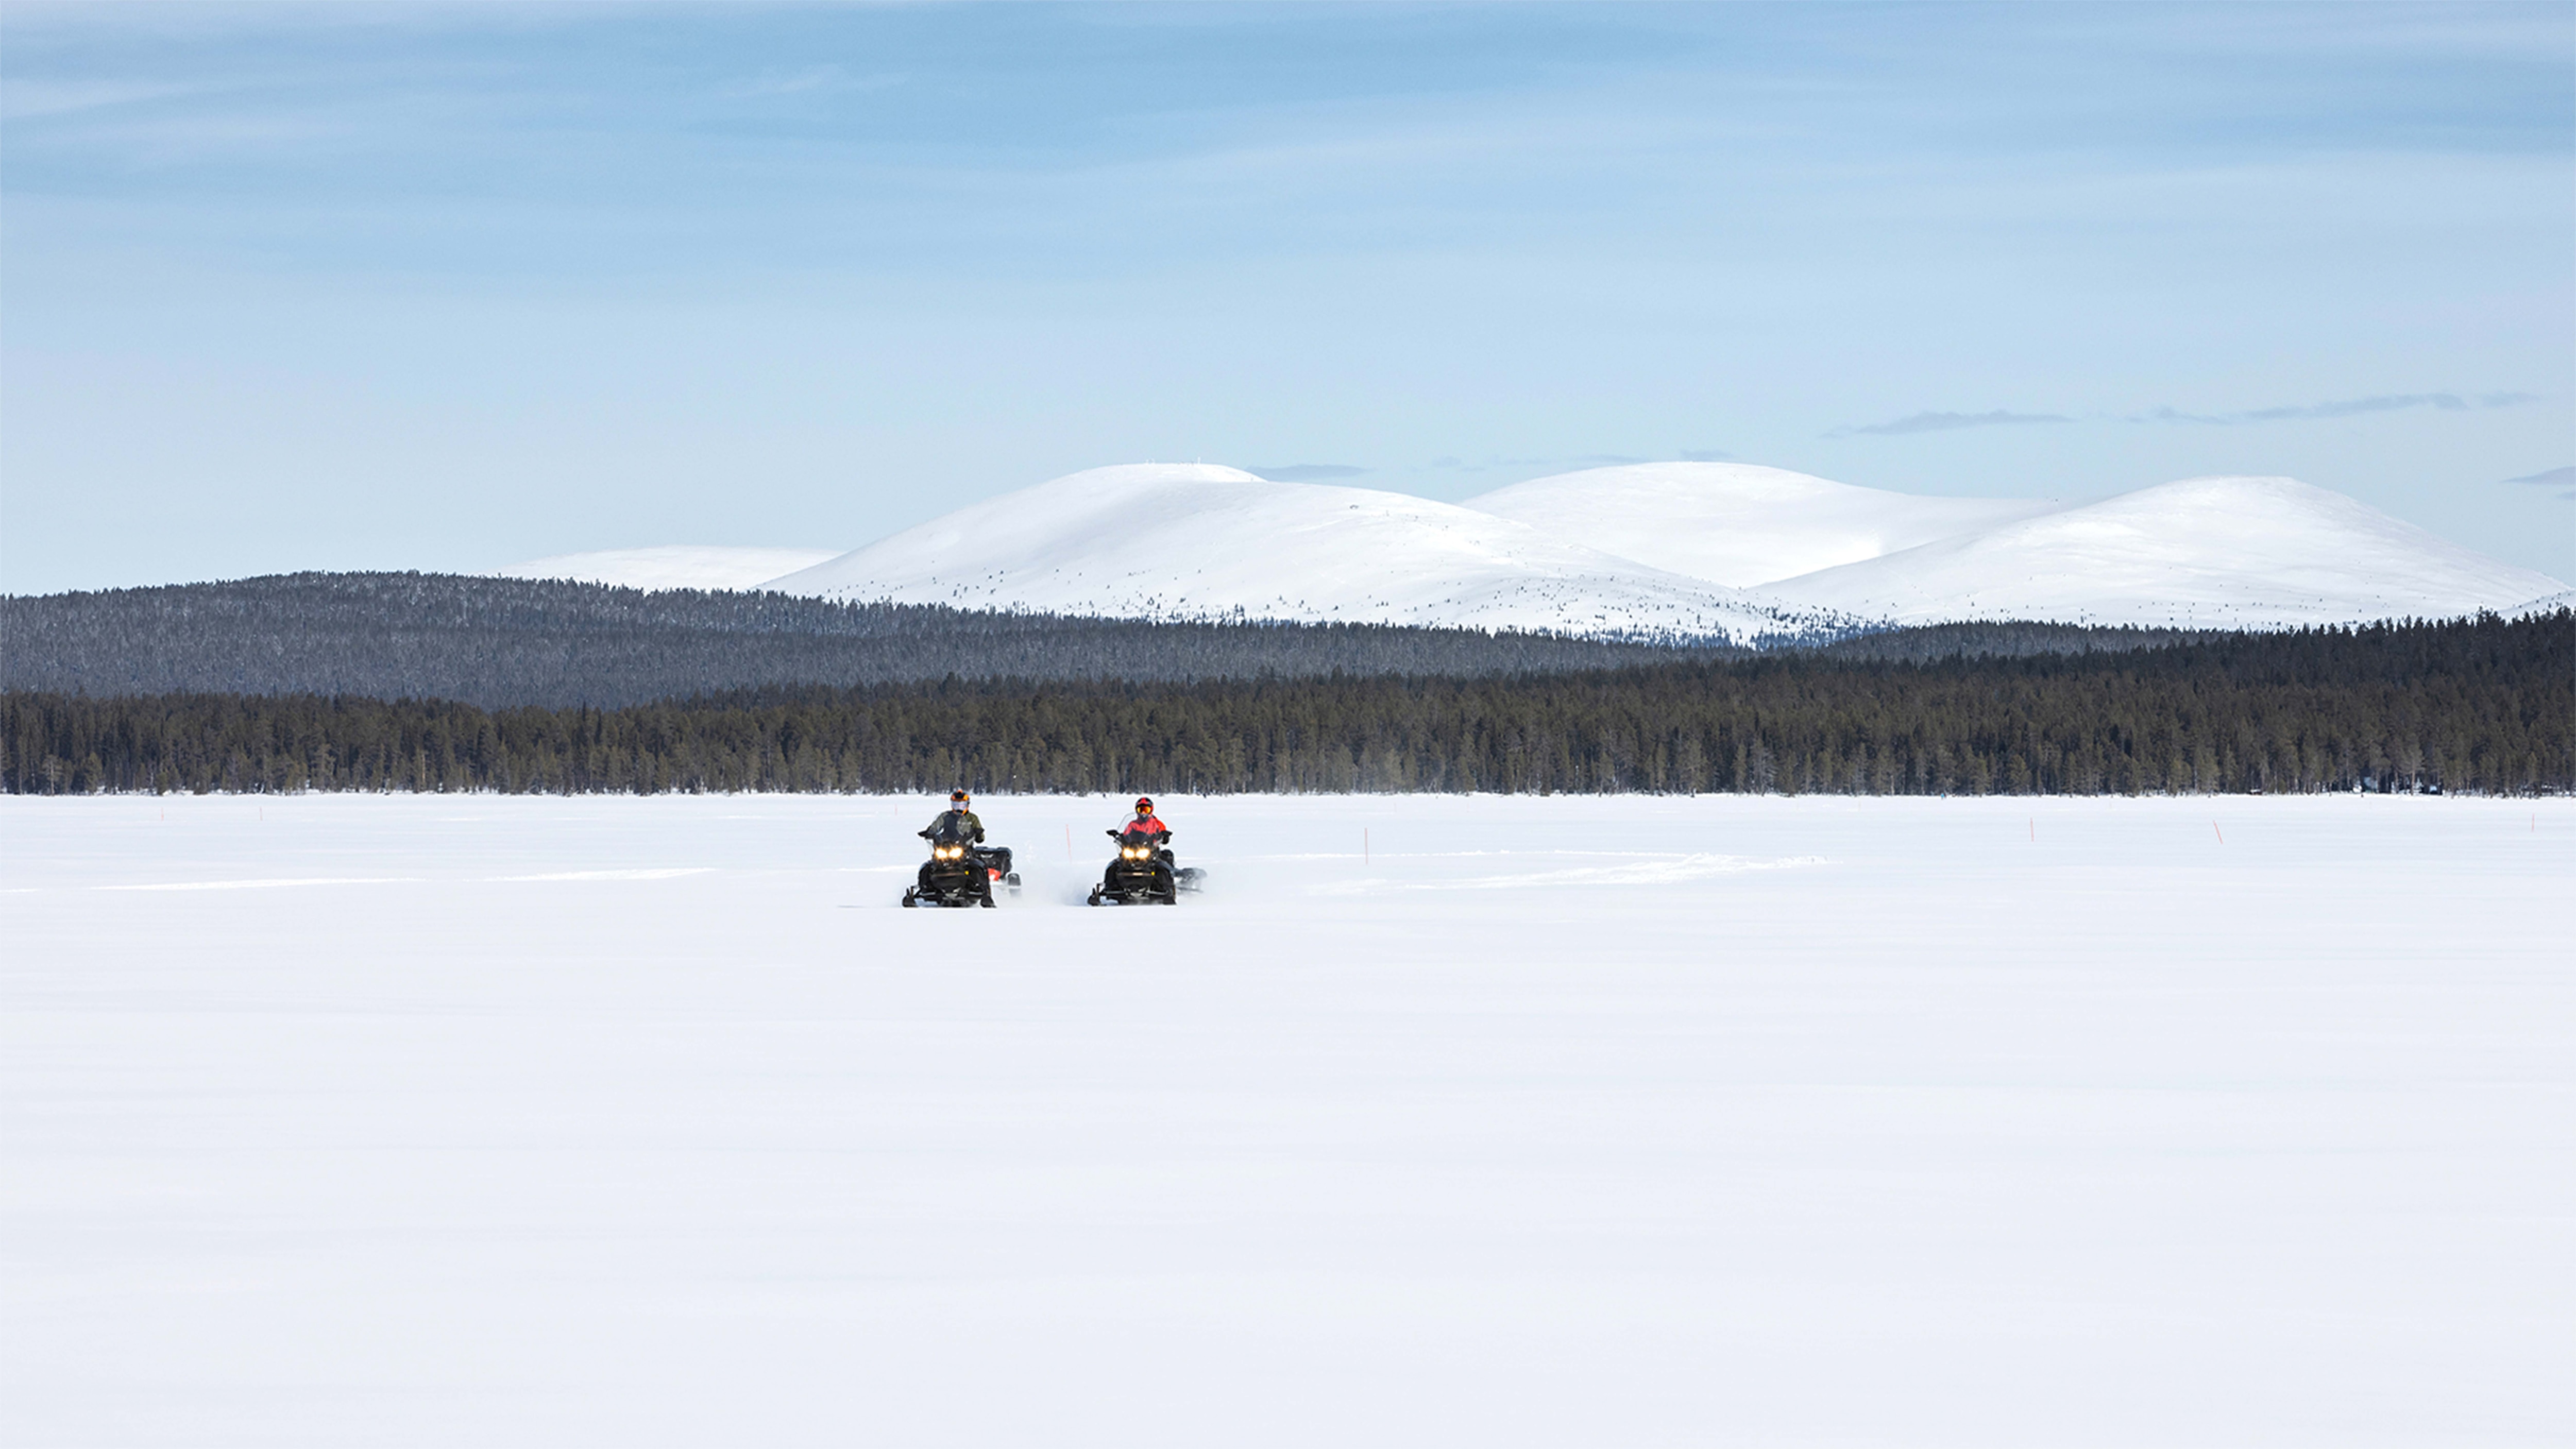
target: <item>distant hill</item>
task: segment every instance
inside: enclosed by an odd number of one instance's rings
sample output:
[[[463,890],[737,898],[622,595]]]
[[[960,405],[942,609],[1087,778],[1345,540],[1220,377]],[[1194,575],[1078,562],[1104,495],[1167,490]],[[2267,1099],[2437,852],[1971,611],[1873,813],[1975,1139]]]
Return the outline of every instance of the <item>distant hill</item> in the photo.
[[[1663,462],[1593,469],[1532,480],[1467,499],[1463,506],[1523,522],[1563,539],[1671,572],[1759,592],[1764,584],[2055,511],[2060,505],[2043,499],[1966,498],[1908,494],[1849,485],[1779,468],[1724,462]]]
[[[482,705],[615,706],[763,686],[842,686],[962,678],[1181,680],[1348,674],[1493,674],[1599,668],[1741,652],[1715,645],[1681,649],[1517,634],[1336,624],[1162,623],[970,611],[920,604],[855,604],[769,593],[680,590],[649,593],[590,584],[417,574],[303,573],[207,584],[0,599],[0,688],[111,695],[203,692],[445,698]]]
[[[1469,508],[1381,490],[1267,481],[1230,467],[1173,464],[1109,467],[1078,473],[966,507],[818,566],[772,580],[764,588],[830,597],[1157,619],[1262,619],[1547,632],[1651,642],[1749,642],[1759,637],[1830,630],[1836,622],[1814,610],[1781,607],[1733,588],[1609,555],[1562,534]]]
[[[2218,477],[2181,480],[2074,507],[2038,498],[1957,498],[1868,489],[1753,463],[1665,462],[1591,469],[1532,480],[1453,504],[1383,490],[1269,481],[1238,469],[1202,464],[1130,465],[1089,470],[973,504],[847,553],[679,547],[561,556],[507,571],[655,587],[751,588],[837,599],[1149,620],[1338,622],[1525,632],[1651,643],[1819,643],[1860,630],[1978,620],[2185,630],[2275,629],[2512,611],[2566,594],[2565,582],[2479,554],[2343,495],[2288,478]]]
[[[2343,496],[2286,477],[2211,477],[2170,483],[1763,585],[1771,595],[1864,618],[1907,624],[2002,619],[2189,629],[2273,629],[2400,618],[2444,618],[2511,609],[2565,588],[2552,578],[2486,557]]]
[[[529,560],[494,571],[504,578],[565,580],[647,590],[690,589],[717,590],[751,589],[775,577],[813,566],[838,555],[836,550],[786,547],[660,546],[576,553]]]
[[[481,706],[618,707],[761,688],[843,687],[962,680],[1178,682],[1341,675],[1465,678],[1554,674],[1736,657],[1761,652],[1738,646],[1638,644],[1533,634],[1346,624],[1153,622],[952,609],[934,605],[845,603],[771,593],[681,590],[650,592],[588,584],[439,574],[290,574],[221,583],[0,599],[0,689],[111,696],[192,692],[451,699]],[[1770,647],[1848,659],[1910,662],[2132,651],[2227,637],[2223,632],[2068,625],[2000,620],[1765,641]]]

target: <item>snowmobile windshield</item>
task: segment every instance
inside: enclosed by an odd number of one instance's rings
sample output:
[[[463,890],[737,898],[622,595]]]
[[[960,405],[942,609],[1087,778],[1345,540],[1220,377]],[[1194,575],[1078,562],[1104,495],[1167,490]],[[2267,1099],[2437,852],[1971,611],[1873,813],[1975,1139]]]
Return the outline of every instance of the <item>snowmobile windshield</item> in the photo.
[[[1141,827],[1129,826],[1122,835],[1122,844],[1131,845],[1153,844],[1157,833]]]
[[[934,824],[931,837],[934,843],[941,844],[971,842],[971,833],[962,821],[948,816],[944,816]]]

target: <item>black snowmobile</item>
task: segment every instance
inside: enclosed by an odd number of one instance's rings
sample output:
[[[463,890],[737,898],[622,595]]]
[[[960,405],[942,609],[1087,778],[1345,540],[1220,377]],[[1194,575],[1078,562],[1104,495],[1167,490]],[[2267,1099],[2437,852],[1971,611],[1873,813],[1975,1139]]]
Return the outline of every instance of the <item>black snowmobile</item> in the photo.
[[[1020,876],[1010,868],[1010,853],[1007,849],[978,846],[959,829],[935,828],[916,832],[931,843],[931,858],[922,865],[916,885],[905,890],[901,903],[906,909],[925,905],[943,907],[995,907],[994,886],[997,880],[1015,896],[1021,887]]]
[[[1167,843],[1171,833],[1131,827],[1125,830],[1113,829],[1104,832],[1119,843],[1119,855],[1106,868],[1102,882],[1091,891],[1088,905],[1177,904],[1179,892],[1199,890],[1204,874],[1195,867],[1177,867]]]

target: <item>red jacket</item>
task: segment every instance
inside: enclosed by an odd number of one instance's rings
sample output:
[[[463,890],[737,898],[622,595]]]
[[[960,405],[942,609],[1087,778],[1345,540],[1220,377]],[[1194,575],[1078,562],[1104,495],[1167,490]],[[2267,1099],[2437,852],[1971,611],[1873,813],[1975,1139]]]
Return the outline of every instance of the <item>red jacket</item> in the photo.
[[[1141,819],[1131,817],[1120,829],[1122,834],[1142,829],[1158,835],[1168,831],[1168,827],[1156,816],[1149,815]]]

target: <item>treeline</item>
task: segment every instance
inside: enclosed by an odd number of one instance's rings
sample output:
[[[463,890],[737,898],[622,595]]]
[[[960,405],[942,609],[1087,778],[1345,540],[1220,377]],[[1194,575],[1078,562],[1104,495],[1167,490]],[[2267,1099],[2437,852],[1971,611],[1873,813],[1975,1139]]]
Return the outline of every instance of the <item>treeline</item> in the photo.
[[[2231,636],[2121,653],[1950,657],[1924,664],[1795,654],[1578,673],[1479,678],[1361,676],[1161,683],[991,681],[747,692],[619,709],[480,708],[460,702],[197,694],[102,699],[49,692],[0,695],[0,788],[19,793],[188,790],[808,791],[1303,792],[1307,791],[2093,793],[2411,789],[2519,793],[2576,788],[2576,614]]]
[[[1675,658],[1674,647],[1479,631],[1340,624],[1168,623],[990,612],[883,603],[855,604],[769,593],[681,590],[649,592],[581,583],[418,574],[306,573],[227,582],[0,599],[0,688],[98,695],[217,693],[455,699],[483,706],[618,706],[776,684],[850,686],[960,678],[1183,680],[1345,674],[1480,674],[1595,669]],[[1714,644],[1680,649],[1683,657],[1716,657],[1745,651]]]
[[[2056,653],[2119,652],[2225,637],[2229,632],[2129,626],[2089,626],[2027,621],[1996,621],[1941,624],[1862,632],[1812,646],[1836,658],[1928,662],[1956,657],[2015,656]]]

